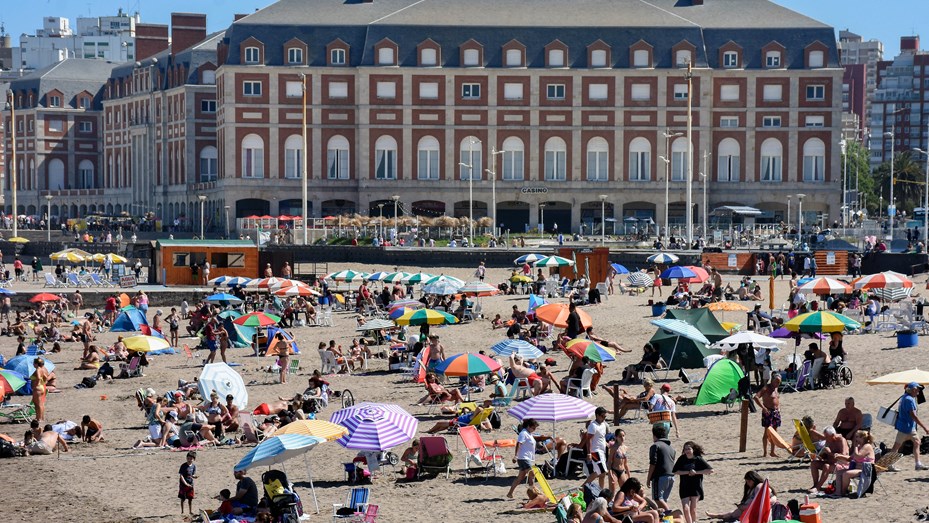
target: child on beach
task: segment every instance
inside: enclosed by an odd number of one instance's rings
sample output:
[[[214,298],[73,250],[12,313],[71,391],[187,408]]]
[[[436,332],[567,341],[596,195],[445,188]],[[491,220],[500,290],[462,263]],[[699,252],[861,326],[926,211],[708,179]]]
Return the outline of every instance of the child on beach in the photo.
[[[198,477],[196,474],[196,466],[194,462],[196,459],[196,452],[191,451],[186,454],[186,462],[181,465],[179,471],[179,488],[178,497],[180,501],[182,515],[184,512],[184,501],[186,500],[188,504],[188,513],[192,514],[192,501],[195,497],[194,486],[194,479]]]
[[[226,516],[232,515],[233,509],[233,503],[230,498],[231,498],[231,491],[228,489],[222,489],[219,494],[218,499],[222,502],[217,510],[218,513],[225,517]]]
[[[491,323],[493,329],[501,328],[505,327],[504,322],[503,322],[500,314],[496,314]]]

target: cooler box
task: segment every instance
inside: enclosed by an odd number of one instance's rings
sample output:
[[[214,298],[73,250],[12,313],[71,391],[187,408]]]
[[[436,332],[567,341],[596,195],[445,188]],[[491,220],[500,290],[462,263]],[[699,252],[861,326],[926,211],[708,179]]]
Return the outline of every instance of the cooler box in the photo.
[[[802,523],[821,523],[820,507],[818,503],[810,503],[808,504],[804,504],[800,506],[800,511],[799,518]]]
[[[656,317],[660,316],[664,314],[666,310],[666,303],[657,303],[652,306],[652,317]]]

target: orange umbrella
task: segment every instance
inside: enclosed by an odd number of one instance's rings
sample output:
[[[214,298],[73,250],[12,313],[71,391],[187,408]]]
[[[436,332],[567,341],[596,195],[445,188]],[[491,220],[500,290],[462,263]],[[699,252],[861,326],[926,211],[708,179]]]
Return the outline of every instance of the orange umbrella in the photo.
[[[696,276],[688,278],[680,278],[679,282],[680,281],[690,283],[703,283],[709,279],[709,275],[705,269],[701,267],[697,266],[684,266],[692,271]]]
[[[549,303],[538,307],[535,311],[536,317],[543,322],[561,328],[566,328],[569,311],[568,304],[560,303]],[[585,328],[592,326],[592,320],[588,313],[580,309],[576,309],[581,321],[582,327]]]
[[[120,308],[128,306],[131,304],[131,298],[125,293],[121,293],[119,296],[119,306]]]

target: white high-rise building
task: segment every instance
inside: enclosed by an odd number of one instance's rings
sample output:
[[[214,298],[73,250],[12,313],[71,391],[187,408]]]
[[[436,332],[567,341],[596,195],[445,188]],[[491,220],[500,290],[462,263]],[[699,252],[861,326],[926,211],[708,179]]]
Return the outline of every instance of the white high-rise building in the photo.
[[[20,69],[40,69],[68,58],[100,59],[116,62],[135,61],[135,26],[139,21],[139,14],[129,15],[120,10],[115,16],[93,17],[78,17],[76,31],[71,29],[69,18],[51,16],[43,18],[43,27],[33,35],[21,34],[20,39],[20,47],[14,55],[14,62]]]

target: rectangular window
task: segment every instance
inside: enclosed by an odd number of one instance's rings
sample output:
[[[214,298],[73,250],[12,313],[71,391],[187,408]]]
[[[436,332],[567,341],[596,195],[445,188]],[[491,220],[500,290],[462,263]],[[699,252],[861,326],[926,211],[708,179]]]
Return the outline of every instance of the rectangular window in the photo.
[[[503,180],[512,181],[520,181],[524,179],[523,168],[524,153],[521,149],[514,151],[505,151],[503,154],[503,172],[502,176]]]
[[[288,48],[288,64],[303,64],[303,48]]]
[[[720,101],[738,101],[740,93],[739,85],[720,85]]]
[[[507,67],[522,67],[522,51],[518,49],[508,49],[506,53],[505,63]]]
[[[434,100],[439,98],[439,92],[438,83],[432,82],[424,82],[419,84],[419,97],[422,99],[427,99]]]
[[[647,181],[650,179],[649,152],[645,151],[637,152],[632,150],[629,154],[629,178],[633,181]]]
[[[803,156],[803,178],[805,182],[821,182],[825,180],[824,175],[824,156],[817,155]]]
[[[247,47],[245,50],[245,64],[255,64],[259,63],[260,57],[260,51],[258,47]]]
[[[477,49],[467,49],[463,51],[463,65],[471,67],[478,66],[480,65],[480,51]]]
[[[608,96],[608,84],[588,84],[588,96],[590,100],[595,101],[603,101],[607,100]]]
[[[303,95],[303,81],[287,81],[285,85],[285,96],[289,98],[301,98]]]
[[[825,96],[825,85],[808,85],[806,88],[806,99],[809,101],[820,101],[824,100]]]
[[[331,82],[328,84],[329,98],[344,99],[348,97],[348,82]]]
[[[566,151],[560,150],[545,150],[545,172],[544,176],[546,181],[564,181],[566,178]]]
[[[439,180],[439,151],[434,149],[420,149],[418,152],[418,179],[429,180]]]
[[[762,168],[761,179],[762,182],[781,182],[781,163],[782,161],[781,156],[761,156],[761,163]]]
[[[242,168],[243,178],[264,178],[263,170],[264,168],[263,161],[263,148],[246,148],[242,150]]]
[[[608,151],[591,151],[593,150],[587,152],[587,179],[590,181],[608,181]]]
[[[93,132],[93,126],[92,122],[86,121],[82,121],[80,122],[79,123],[79,132],[84,133],[88,133]]]
[[[302,149],[285,149],[284,176],[288,179],[296,179],[301,178],[303,169],[302,158]]]
[[[505,83],[504,86],[504,100],[523,100],[523,83]]]
[[[188,261],[190,255],[188,253],[175,252],[173,255],[173,267],[188,267],[191,265]]]
[[[735,155],[720,156],[718,167],[718,182],[739,182],[739,163],[740,157]]]
[[[771,51],[766,54],[766,67],[771,68],[776,68],[780,67],[781,60],[780,53],[776,51]]]
[[[650,100],[650,84],[632,84],[631,89],[631,100],[636,101],[646,101]]]
[[[739,127],[739,119],[736,115],[735,117],[720,117],[720,127],[732,128]]]
[[[481,85],[477,83],[466,83],[462,84],[462,88],[461,97],[464,99],[470,99],[472,100],[481,98]]]
[[[548,100],[565,100],[565,84],[548,84],[546,87],[546,96]]]
[[[349,177],[348,149],[327,149],[327,175],[328,179],[348,179]]]
[[[378,65],[395,65],[394,56],[394,52],[393,48],[389,47],[383,47],[378,50]]]
[[[734,51],[728,51],[723,54],[723,68],[734,68],[738,67],[738,53]]]
[[[390,149],[378,149],[376,152],[376,179],[396,179],[396,168],[397,154],[396,150]]]
[[[650,67],[649,51],[640,49],[633,52],[633,67]]]
[[[217,176],[217,170],[218,160],[214,157],[207,157],[201,156],[199,160],[200,166],[200,182],[208,182],[216,180]]]
[[[61,107],[61,97],[57,96],[58,95],[54,95],[49,97],[49,106],[52,107]]]
[[[330,65],[346,65],[346,53],[345,49],[332,49],[330,52]]]
[[[805,127],[824,127],[824,116],[820,115],[810,115],[805,117]]]
[[[470,179],[476,181],[482,180],[482,173],[481,150],[468,148],[471,146],[460,149],[460,163],[465,165],[459,165],[459,176],[460,180],[466,181]]]
[[[591,53],[591,60],[590,67],[607,67],[607,50],[592,50]]]
[[[243,81],[243,95],[248,96],[260,96],[262,93],[262,83],[259,81]]]
[[[211,253],[211,264],[213,268],[241,268],[245,267],[245,255],[240,253]]]
[[[216,113],[216,100],[201,100],[201,112],[206,113]]]
[[[685,173],[686,151],[677,151],[671,153],[671,165],[670,169],[671,173],[671,181],[684,181],[685,177]]]
[[[394,99],[396,96],[396,84],[393,82],[377,82],[376,87],[376,92],[377,98],[382,99]]]
[[[762,122],[762,127],[781,127],[781,116],[764,116]]]
[[[80,108],[85,109],[89,109],[90,107],[90,98],[84,97],[82,97],[79,102],[79,104]]]
[[[767,84],[763,86],[763,101],[781,101],[783,98],[783,86],[780,84]]]
[[[674,100],[683,101],[687,100],[688,96],[688,88],[687,84],[682,83],[680,84],[674,84],[673,89],[673,94]]]
[[[63,121],[56,119],[48,120],[48,128],[49,132],[62,132],[63,128]]]
[[[421,50],[420,59],[420,66],[437,66],[437,49],[426,48]]]

